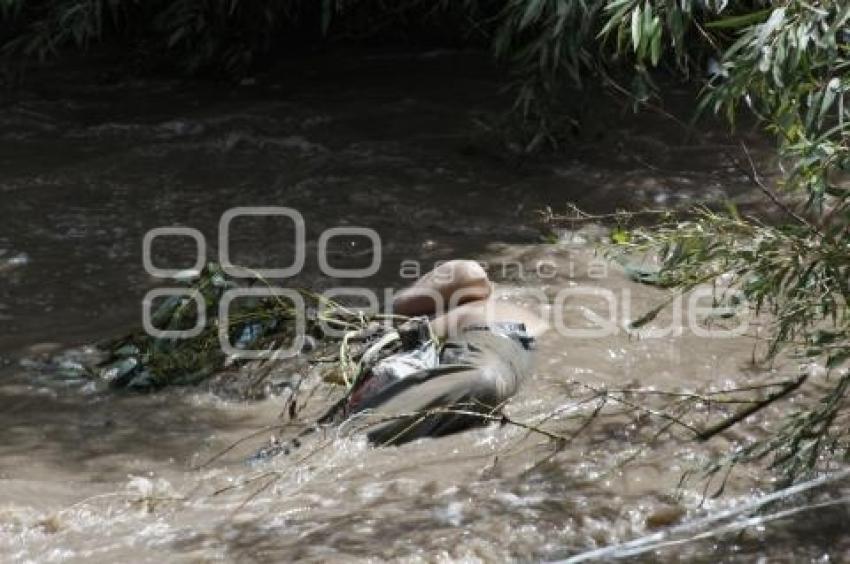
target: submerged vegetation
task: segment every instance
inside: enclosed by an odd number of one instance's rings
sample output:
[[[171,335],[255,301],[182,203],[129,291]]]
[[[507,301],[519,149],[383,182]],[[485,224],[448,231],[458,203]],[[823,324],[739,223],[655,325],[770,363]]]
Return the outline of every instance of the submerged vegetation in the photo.
[[[825,365],[825,373],[802,375],[821,379],[822,399],[794,413],[772,435],[732,453],[729,463],[771,457],[790,481],[805,476],[833,460],[850,456],[847,397],[850,384],[850,181],[850,109],[845,102],[850,81],[850,3],[840,0],[405,0],[398,2],[359,0],[177,0],[173,1],[105,0],[0,0],[0,37],[7,68],[56,55],[64,49],[89,49],[98,42],[113,45],[130,60],[158,62],[166,67],[238,77],[287,48],[373,40],[437,42],[491,47],[496,57],[512,70],[516,117],[528,134],[524,147],[529,151],[559,144],[571,119],[563,92],[587,83],[603,84],[635,105],[659,110],[661,76],[676,76],[700,87],[693,113],[721,115],[733,128],[743,113],[751,115],[778,142],[777,174],[763,179],[743,144],[741,156],[753,185],[782,216],[768,223],[736,214],[698,210],[685,219],[669,218],[654,227],[617,231],[617,252],[656,252],[662,261],[653,281],[684,292],[704,283],[717,284],[719,301],[735,289],[746,299],[728,304],[770,314],[772,321],[766,336],[766,359],[787,353]],[[154,384],[181,378],[200,378],[222,362],[217,346],[208,346],[201,374],[196,355],[189,371],[178,347],[138,337],[111,347],[133,379],[143,373]],[[259,322],[269,345],[285,312],[262,303],[270,315],[233,329],[237,341]],[[771,402],[786,398],[800,387],[804,380],[793,377],[783,391],[753,399],[747,409],[731,416],[725,428]],[[181,308],[160,310],[165,324],[184,322]],[[215,338],[211,325],[192,345]],[[211,306],[216,285],[200,289]],[[135,367],[142,354],[147,373]],[[639,321],[650,322],[657,309]]]
[[[272,372],[280,362],[299,357],[311,366],[325,365],[322,378],[351,387],[362,373],[361,361],[365,350],[383,337],[386,341],[380,348],[380,357],[390,354],[399,348],[398,339],[391,339],[393,327],[408,318],[396,315],[369,314],[359,309],[352,309],[306,289],[292,289],[303,302],[303,309],[285,296],[268,294],[269,282],[258,276],[248,280],[248,285],[230,276],[216,263],[209,262],[201,272],[182,282],[186,289],[186,295],[170,295],[160,303],[152,305],[150,324],[159,334],[139,331],[98,344],[105,356],[88,369],[89,374],[117,389],[151,390],[167,386],[199,384],[229,369],[238,369],[251,363],[252,377],[243,381],[235,392],[242,397],[258,397],[266,394]],[[237,288],[248,290],[256,287],[260,292],[229,301],[223,299],[225,292]],[[291,366],[283,374],[290,378],[294,371]],[[174,336],[195,329],[192,335]],[[298,308],[303,311],[299,320]]]
[[[224,368],[227,358],[220,344],[220,335],[238,349],[256,348],[262,350],[284,347],[294,341],[296,332],[294,306],[286,300],[269,298],[247,298],[233,304],[226,321],[220,318],[219,305],[225,290],[236,288],[236,283],[216,263],[208,263],[199,278],[187,288],[191,297],[169,296],[154,308],[151,315],[151,325],[161,332],[189,331],[199,323],[201,332],[190,338],[170,338],[166,336],[152,336],[142,330],[101,344],[101,348],[109,354],[101,363],[98,375],[115,388],[149,389],[172,385],[198,384]],[[319,314],[315,302],[310,309],[314,312],[307,328],[310,333],[316,333]],[[199,320],[199,308],[203,316]]]

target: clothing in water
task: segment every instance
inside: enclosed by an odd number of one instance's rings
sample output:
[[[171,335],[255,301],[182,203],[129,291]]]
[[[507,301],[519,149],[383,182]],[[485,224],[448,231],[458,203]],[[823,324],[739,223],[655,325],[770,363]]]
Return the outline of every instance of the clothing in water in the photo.
[[[437,349],[432,340],[425,341],[412,350],[395,354],[379,362],[358,381],[349,395],[342,411],[355,424],[362,419],[369,441],[379,445],[399,444],[427,436],[440,436],[460,431],[485,422],[478,414],[495,414],[516,392],[531,370],[531,354],[534,342],[522,323],[502,323],[467,327]],[[392,367],[400,366],[406,357],[422,362],[433,358],[433,365],[406,374],[382,369],[387,363]],[[429,347],[435,354],[429,355]]]
[[[318,420],[318,428],[345,424],[365,431],[370,442],[377,445],[396,445],[424,437],[436,437],[464,430],[487,422],[479,414],[494,414],[514,395],[531,370],[532,362],[530,351],[534,348],[534,341],[522,323],[503,323],[469,326],[439,347],[431,336],[426,317],[398,335],[404,349],[373,363],[365,359],[368,365],[347,395]],[[303,438],[317,430],[314,426],[287,442],[275,442],[257,452],[247,462],[260,462],[299,447]]]

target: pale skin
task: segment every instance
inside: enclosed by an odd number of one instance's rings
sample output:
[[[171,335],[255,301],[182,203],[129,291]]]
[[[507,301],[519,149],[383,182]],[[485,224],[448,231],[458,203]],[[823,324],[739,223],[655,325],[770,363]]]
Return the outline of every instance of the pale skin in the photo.
[[[473,325],[487,325],[500,322],[515,322],[524,323],[529,334],[537,337],[547,329],[546,323],[540,317],[521,307],[493,298],[493,285],[484,269],[476,261],[454,260],[442,264],[424,275],[412,285],[398,293],[393,302],[393,311],[398,314],[410,316],[424,315],[433,316],[431,324],[436,335],[441,338],[453,336],[465,327]]]

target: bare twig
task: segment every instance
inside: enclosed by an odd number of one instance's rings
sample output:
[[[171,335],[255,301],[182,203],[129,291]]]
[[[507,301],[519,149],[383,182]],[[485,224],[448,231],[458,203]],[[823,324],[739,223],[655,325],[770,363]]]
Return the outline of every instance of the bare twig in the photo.
[[[240,445],[251,439],[255,438],[271,431],[281,430],[285,425],[277,424],[263,427],[240,438],[234,441],[211,457],[204,462],[197,465],[190,469],[194,471],[202,469],[208,466],[222,457]]]
[[[728,418],[696,434],[699,441],[705,441],[720,433],[764,408],[787,395],[801,386],[807,380],[808,374],[803,374],[798,378],[788,383],[781,389],[771,394],[750,406],[739,411]]]
[[[663,419],[684,428],[692,433],[696,436],[700,434],[700,430],[686,422],[668,413],[639,405],[626,399],[596,388],[588,384],[577,382],[578,384],[591,390],[597,393],[604,393],[605,397],[638,411],[657,418]]]
[[[566,204],[572,213],[572,215],[556,215],[550,208],[542,209],[540,213],[544,222],[549,223],[557,223],[600,222],[615,220],[628,220],[634,217],[649,216],[651,217],[673,215],[672,210],[664,209],[649,209],[634,211],[629,211],[623,210],[612,213],[598,214],[592,214],[585,212],[579,208],[573,203]]]
[[[785,213],[799,223],[807,227],[817,234],[821,235],[816,226],[790,208],[786,203],[782,201],[778,194],[762,180],[752,156],[747,146],[744,142],[740,142],[740,146],[747,160],[748,167],[742,166],[738,159],[731,155],[727,154],[733,162],[749,179],[758,188],[778,207]]]
[[[546,430],[536,425],[515,420],[502,413],[491,413],[476,411],[471,409],[454,408],[435,408],[409,413],[386,415],[369,419],[364,423],[364,427],[372,426],[391,421],[415,418],[411,426],[415,426],[416,423],[429,416],[443,414],[465,415],[481,419],[485,421],[497,422],[514,426],[542,435],[557,441],[569,442],[571,437]],[[371,414],[362,411],[357,417],[364,417]],[[404,429],[400,434],[401,436],[408,429]]]

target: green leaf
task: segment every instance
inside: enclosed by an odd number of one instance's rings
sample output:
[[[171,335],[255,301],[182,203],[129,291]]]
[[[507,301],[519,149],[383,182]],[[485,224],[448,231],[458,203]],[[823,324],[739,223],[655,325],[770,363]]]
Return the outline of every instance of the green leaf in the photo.
[[[822,98],[819,111],[817,124],[819,129],[823,122],[823,121],[834,102],[837,94],[841,87],[840,81],[837,77],[833,77],[828,83],[823,93],[823,98]]]
[[[835,20],[827,31],[827,35],[834,35],[838,30],[844,26],[847,21],[850,20],[850,4],[844,4],[842,11],[838,15]]]
[[[637,6],[632,12],[631,17],[631,32],[633,49],[636,54],[640,45],[641,37],[640,33],[641,25],[641,7]]]
[[[546,0],[530,0],[526,3],[526,7],[518,28],[523,29],[540,18],[545,1]]]
[[[668,303],[664,303],[652,309],[636,320],[635,320],[628,324],[630,329],[638,329],[657,318],[658,314],[665,308],[667,307]]]
[[[625,0],[621,2],[615,2],[606,6],[606,11],[611,11],[613,12],[597,36],[598,37],[605,37],[616,27],[618,30],[618,36],[622,34],[625,26],[626,28],[625,17],[629,10],[632,0]],[[618,50],[622,44],[618,39]]]
[[[662,285],[661,272],[659,268],[648,268],[639,266],[625,265],[623,267],[626,275],[633,281],[650,285]]]
[[[651,40],[651,47],[650,52],[651,62],[653,66],[657,66],[660,59],[661,51],[662,28],[658,17],[656,16],[653,20],[653,32]]]
[[[646,3],[644,6],[641,19],[641,38],[640,47],[638,53],[638,60],[643,61],[645,58],[654,32],[653,27],[653,19],[652,8],[650,4]]]
[[[731,200],[726,200],[725,205],[727,211],[732,218],[737,221],[741,221],[742,219],[740,213],[736,204]]]
[[[735,29],[745,27],[764,20],[765,18],[772,10],[768,8],[751,13],[728,17],[720,20],[708,22],[703,26],[709,29]]]
[[[629,232],[621,227],[619,226],[613,229],[610,236],[613,242],[617,244],[626,244],[631,240],[631,236]]]
[[[785,19],[786,7],[781,7],[774,10],[766,22],[760,26],[758,38],[755,46],[759,49],[764,45],[769,37],[784,23]]]

